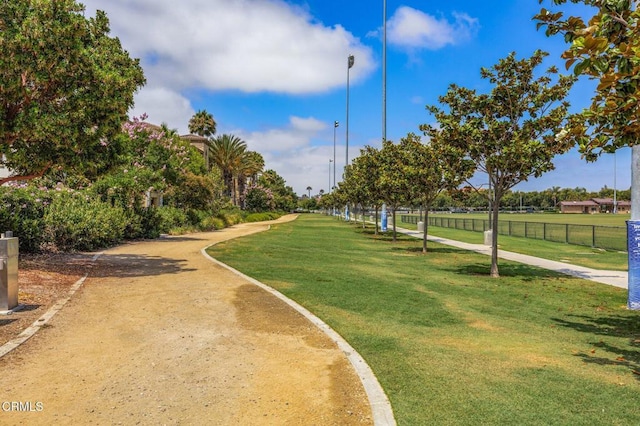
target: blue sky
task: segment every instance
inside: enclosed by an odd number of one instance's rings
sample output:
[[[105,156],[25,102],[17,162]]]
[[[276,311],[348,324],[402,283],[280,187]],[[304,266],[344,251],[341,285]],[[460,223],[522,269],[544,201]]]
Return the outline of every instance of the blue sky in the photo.
[[[132,116],[146,112],[151,123],[164,123],[186,134],[188,121],[195,111],[206,108],[218,122],[218,134],[229,133],[240,137],[264,156],[267,168],[275,169],[298,194],[305,194],[307,185],[313,187],[312,194],[329,189],[332,172],[334,121],[340,121],[336,133],[336,174],[338,183],[345,163],[347,56],[353,53],[356,62],[349,72],[349,159],[355,158],[364,145],[380,146],[382,138],[382,0],[125,0],[84,0],[89,16],[97,9],[105,10],[111,21],[112,33],[134,57],[141,58],[148,84],[138,93]],[[551,53],[545,65],[563,64],[559,57],[566,46],[561,37],[547,38],[531,19],[540,8],[537,0],[387,0],[387,138],[396,141],[409,132],[419,133],[418,125],[434,122],[424,106],[436,103],[452,83],[485,92],[489,87],[479,76],[480,67],[490,67],[514,50],[521,57],[529,57],[537,48]],[[617,189],[630,188],[630,152],[627,148],[614,155],[607,155],[595,163],[586,163],[575,150],[556,158],[556,170],[517,186],[515,190],[543,190],[552,186],[583,187],[592,190],[614,186],[614,167]],[[585,80],[574,88],[570,99],[575,110],[588,106],[593,84]],[[585,12],[571,5],[572,13]]]

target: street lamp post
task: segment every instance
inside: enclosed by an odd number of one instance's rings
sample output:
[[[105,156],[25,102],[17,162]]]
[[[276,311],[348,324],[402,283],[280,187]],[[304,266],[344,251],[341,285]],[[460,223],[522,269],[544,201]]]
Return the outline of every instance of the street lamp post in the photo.
[[[347,88],[346,111],[346,138],[345,142],[346,146],[345,171],[349,161],[349,92],[350,70],[354,64],[354,55],[348,55],[347,80]],[[348,221],[350,220],[349,215],[349,207],[347,202],[345,209],[345,220]]]
[[[348,154],[349,146],[349,96],[350,74],[350,70],[354,64],[354,55],[348,55],[347,82],[347,86],[346,109],[346,153],[345,168],[348,164],[349,152]]]
[[[333,192],[332,191],[331,176],[331,172],[333,160],[331,159],[329,159],[329,193]]]
[[[387,4],[386,0],[383,0],[383,35],[382,58],[382,86],[383,84],[382,91],[382,142],[386,141],[386,102],[387,93],[386,87],[387,83],[387,79],[386,72],[387,74],[386,44],[387,10]]]
[[[336,130],[338,126],[339,128],[339,123],[338,121],[334,121],[334,125],[333,146],[333,187],[335,187],[336,183],[336,173],[335,169],[336,159]]]

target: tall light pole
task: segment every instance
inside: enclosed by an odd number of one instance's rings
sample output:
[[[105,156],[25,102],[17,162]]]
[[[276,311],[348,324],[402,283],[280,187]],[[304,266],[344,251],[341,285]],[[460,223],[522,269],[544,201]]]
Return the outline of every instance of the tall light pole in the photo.
[[[344,178],[346,173],[346,168],[348,164],[349,160],[349,88],[350,74],[350,70],[354,64],[354,55],[348,55],[347,80],[347,88],[346,111],[346,138],[345,142],[346,146],[345,167],[343,175]],[[345,206],[345,220],[348,221],[350,220],[349,211],[349,207],[348,202]]]
[[[338,121],[334,121],[334,126],[333,147],[333,187],[335,187],[336,181],[336,173],[335,169],[336,159],[336,130],[338,126],[339,128],[339,123]]]
[[[386,35],[387,13],[387,5],[386,0],[383,0],[383,35],[382,58],[382,130],[382,142],[386,142],[386,64],[387,60],[386,55]],[[382,204],[381,221],[381,231],[386,232],[387,230],[387,215],[386,204]]]
[[[333,192],[332,191],[331,176],[331,171],[333,160],[331,159],[329,159],[329,193]]]
[[[387,4],[386,0],[383,0],[383,36],[382,59],[382,85],[383,83],[382,92],[382,142],[386,141],[386,82],[387,78],[386,74],[387,70],[386,67],[387,63],[386,52],[386,37],[387,15]]]
[[[346,109],[346,151],[345,168],[348,164],[349,154],[348,152],[349,148],[349,94],[350,74],[350,70],[354,64],[354,56],[349,54],[348,58],[347,79],[347,86]]]

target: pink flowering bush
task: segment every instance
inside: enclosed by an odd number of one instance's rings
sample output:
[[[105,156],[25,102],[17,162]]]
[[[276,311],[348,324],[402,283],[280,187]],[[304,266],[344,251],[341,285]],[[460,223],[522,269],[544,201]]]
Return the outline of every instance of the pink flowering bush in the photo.
[[[255,184],[247,187],[244,196],[246,210],[252,212],[260,212],[271,211],[275,209],[274,197],[271,190],[260,185]]]

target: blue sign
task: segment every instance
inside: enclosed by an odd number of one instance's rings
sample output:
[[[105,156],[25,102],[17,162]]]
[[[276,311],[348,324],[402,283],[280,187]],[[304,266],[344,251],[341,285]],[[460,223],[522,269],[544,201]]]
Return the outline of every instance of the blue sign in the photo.
[[[349,208],[347,204],[345,207],[345,221],[349,222],[350,218]]]
[[[381,217],[381,230],[382,232],[386,232],[388,227],[388,222],[386,204],[383,204],[382,208]]]
[[[640,221],[633,221],[629,220],[627,224],[628,250],[628,308],[634,310],[640,310]]]

